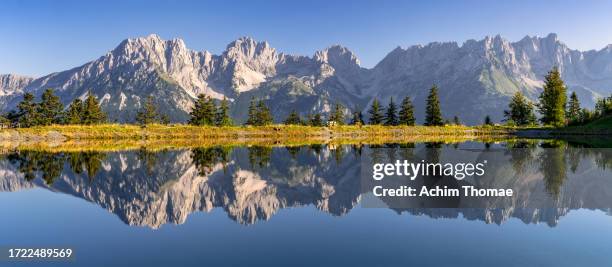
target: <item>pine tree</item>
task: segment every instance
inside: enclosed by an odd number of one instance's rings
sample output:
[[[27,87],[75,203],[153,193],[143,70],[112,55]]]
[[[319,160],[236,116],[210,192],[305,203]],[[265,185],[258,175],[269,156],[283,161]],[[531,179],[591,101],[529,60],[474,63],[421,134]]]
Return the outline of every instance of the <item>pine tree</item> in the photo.
[[[580,103],[578,98],[575,92],[572,92],[570,99],[568,103],[567,111],[566,115],[569,122],[577,122],[579,118],[581,110]]]
[[[453,119],[453,124],[456,125],[461,125],[461,123],[458,116],[454,116]]]
[[[153,97],[149,96],[145,101],[144,105],[142,107],[137,113],[136,117],[136,121],[140,124],[144,126],[148,124],[159,122],[158,117],[157,109],[156,109]]]
[[[95,96],[89,91],[88,96],[83,105],[82,116],[81,114],[82,123],[87,125],[103,123],[107,118],[106,114],[102,111],[100,106]]]
[[[257,125],[257,105],[254,97],[252,97],[248,108],[248,118],[246,122],[246,125],[250,125],[254,126]]]
[[[519,126],[529,125],[535,123],[535,117],[533,104],[520,92],[516,92],[508,106],[509,106],[509,110],[504,111],[505,120]]]
[[[391,98],[385,113],[385,116],[384,121],[385,119],[384,125],[390,126],[394,126],[398,125],[398,120],[396,112],[397,112],[397,108],[394,102],[392,96]]]
[[[330,114],[329,121],[333,121],[338,125],[343,125],[345,124],[345,120],[344,109],[343,105],[339,103],[336,103],[333,112]]]
[[[83,120],[82,115],[83,115],[84,105],[82,101],[78,98],[76,98],[69,106],[64,117],[64,123],[73,125],[76,124],[81,124]]]
[[[261,126],[269,125],[273,123],[273,118],[269,109],[263,100],[259,100],[257,104],[256,117],[256,125]]]
[[[566,95],[566,87],[560,75],[558,68],[554,67],[545,77],[545,82],[544,89],[539,98],[540,102],[538,106],[539,111],[542,115],[541,122],[546,125],[551,125],[559,127],[565,125],[565,109],[567,96]]]
[[[302,124],[302,121],[299,115],[295,109],[288,115],[289,116],[285,119],[284,124],[289,125],[298,125]]]
[[[426,114],[425,125],[430,126],[440,126],[444,125],[442,117],[438,95],[438,89],[436,85],[433,85],[431,89],[430,88],[430,93],[427,99]]]
[[[233,122],[229,114],[229,103],[226,98],[223,98],[218,109],[216,114],[216,118],[215,122],[216,126],[229,126],[233,125]]]
[[[353,125],[363,125],[365,124],[363,118],[362,112],[360,111],[356,111],[352,113],[354,114],[353,115],[350,124]]]
[[[58,124],[62,122],[62,114],[64,106],[61,102],[59,97],[55,95],[53,89],[48,88],[44,91],[41,97],[42,100],[38,107],[40,116],[39,119],[39,125],[45,125]]]
[[[200,126],[209,124],[210,122],[206,120],[206,116],[208,101],[207,96],[204,94],[199,94],[190,113],[190,119],[188,123],[192,125]]]
[[[414,108],[409,96],[406,96],[403,100],[401,104],[399,113],[398,120],[399,125],[406,125],[411,126],[415,125]]]
[[[484,120],[484,125],[492,126],[493,124],[493,123],[489,115],[486,115],[485,119]]]
[[[323,122],[322,117],[320,113],[315,113],[312,117],[310,121],[310,126],[320,127],[323,126]]]
[[[370,119],[369,120],[370,124],[375,125],[381,124],[383,121],[383,111],[377,99],[374,99],[370,108],[368,111]]]
[[[34,101],[34,96],[30,93],[25,93],[22,101],[18,105],[18,120],[20,127],[30,127],[38,125],[39,121],[38,105]]]

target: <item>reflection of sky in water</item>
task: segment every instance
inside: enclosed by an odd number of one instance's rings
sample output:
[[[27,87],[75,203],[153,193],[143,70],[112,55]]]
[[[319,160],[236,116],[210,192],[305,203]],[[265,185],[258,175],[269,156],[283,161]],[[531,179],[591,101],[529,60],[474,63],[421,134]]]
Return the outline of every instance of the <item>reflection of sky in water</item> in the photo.
[[[566,204],[561,201],[555,210],[520,213],[505,217],[501,222],[470,213],[467,220],[462,213],[444,210],[403,212],[399,215],[395,210],[362,208],[355,202],[359,194],[359,185],[351,182],[359,172],[354,170],[360,159],[353,148],[345,147],[340,151],[323,147],[288,149],[274,148],[235,149],[228,158],[220,159],[218,151],[173,151],[158,153],[129,152],[112,153],[102,157],[87,155],[73,159],[72,164],[96,169],[95,179],[90,182],[86,170],[76,174],[68,159],[61,165],[61,174],[49,190],[37,176],[34,189],[14,187],[10,192],[0,192],[0,209],[2,213],[0,246],[67,246],[75,249],[77,264],[97,266],[144,264],[152,266],[185,265],[330,265],[396,265],[407,263],[418,265],[546,265],[565,266],[608,265],[612,260],[609,250],[612,245],[612,218],[603,211],[579,209],[576,203]],[[571,178],[559,192],[561,200],[581,201],[580,196],[573,195],[564,199],[566,187],[579,187]],[[204,203],[190,203],[188,193],[199,192],[194,201],[206,199],[211,208],[210,212],[200,212]],[[11,179],[4,171],[3,186],[25,181]],[[160,229],[130,226],[126,222],[147,226],[152,222]],[[255,180],[237,179],[236,173],[246,176],[257,175]],[[463,149],[478,148],[478,144],[468,142]],[[0,166],[6,170],[14,166],[4,161]],[[101,160],[99,166],[91,163],[91,159]],[[537,190],[544,191],[545,184],[540,184]],[[167,202],[155,203],[165,197]],[[169,222],[178,221],[180,226]]]
[[[0,245],[14,244],[31,245],[68,245],[76,249],[77,262],[91,266],[143,264],[154,266],[183,265],[202,263],[210,266],[268,264],[313,266],[323,264],[331,266],[344,265],[396,265],[400,263],[426,264],[511,265],[532,266],[540,264],[549,264],[557,266],[604,266],[612,260],[609,250],[612,245],[612,218],[599,211],[571,211],[554,229],[542,224],[526,224],[512,218],[501,226],[462,219],[433,219],[426,216],[398,215],[387,209],[369,209],[357,207],[345,216],[335,217],[317,210],[313,206],[282,210],[267,222],[246,226],[231,221],[222,210],[216,209],[209,213],[193,213],[184,225],[167,224],[156,230],[125,225],[113,215],[96,206],[76,198],[36,189],[0,195],[0,208],[3,213]]]

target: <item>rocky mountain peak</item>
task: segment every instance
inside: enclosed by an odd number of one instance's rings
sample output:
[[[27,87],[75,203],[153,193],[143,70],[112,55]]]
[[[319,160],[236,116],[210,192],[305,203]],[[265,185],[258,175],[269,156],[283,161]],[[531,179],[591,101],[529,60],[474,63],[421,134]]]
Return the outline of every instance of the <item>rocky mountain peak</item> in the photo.
[[[0,74],[0,96],[6,96],[22,92],[25,87],[33,80],[33,78],[14,74]]]

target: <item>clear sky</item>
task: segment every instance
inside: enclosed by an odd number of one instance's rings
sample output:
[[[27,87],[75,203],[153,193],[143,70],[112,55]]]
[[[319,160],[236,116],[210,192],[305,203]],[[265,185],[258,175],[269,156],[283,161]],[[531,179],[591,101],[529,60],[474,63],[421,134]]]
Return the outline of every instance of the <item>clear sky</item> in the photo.
[[[500,34],[513,42],[527,35],[544,36],[554,31],[569,47],[582,50],[599,49],[612,42],[612,1],[597,0],[581,1],[576,0],[546,1],[499,0],[489,1],[393,1],[389,0],[353,1],[328,0],[240,1],[126,1],[2,0],[0,4],[0,72],[38,76],[75,67],[103,55],[124,39],[155,33],[166,39],[182,37],[190,49],[207,50],[219,55],[229,42],[241,36],[250,36],[258,40],[266,40],[279,51],[293,54],[312,55],[315,51],[334,44],[342,44],[356,53],[365,67],[372,67],[394,48],[437,41],[456,41],[461,43],[468,39],[481,39],[485,36]]]

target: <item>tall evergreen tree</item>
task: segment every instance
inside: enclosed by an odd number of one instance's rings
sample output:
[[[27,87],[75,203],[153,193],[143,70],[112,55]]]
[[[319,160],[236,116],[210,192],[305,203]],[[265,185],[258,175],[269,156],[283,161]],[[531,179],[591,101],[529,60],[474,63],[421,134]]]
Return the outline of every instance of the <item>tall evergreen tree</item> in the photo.
[[[77,98],[72,101],[67,110],[64,117],[64,123],[69,124],[81,124],[83,120],[84,106],[83,101],[82,101],[78,98]]]
[[[329,119],[330,121],[334,121],[337,125],[343,125],[345,124],[345,120],[344,107],[342,104],[338,103],[336,103],[334,107],[334,109],[330,115]]]
[[[38,106],[34,101],[34,95],[30,93],[25,93],[22,101],[17,105],[18,111],[18,121],[20,127],[30,127],[38,125],[39,121],[39,117]]]
[[[157,109],[155,105],[153,97],[149,96],[145,101],[145,102],[142,107],[137,113],[136,117],[136,121],[143,126],[149,124],[159,122],[158,117]]]
[[[321,114],[319,113],[315,113],[311,118],[309,122],[311,127],[312,126],[319,127],[324,126]]]
[[[409,96],[406,96],[403,100],[401,104],[398,116],[398,121],[399,125],[406,125],[411,126],[415,125],[414,108]]]
[[[248,119],[247,117],[246,125],[253,125],[253,126],[257,125],[257,104],[254,97],[252,97],[248,108]]]
[[[572,92],[570,99],[568,103],[566,115],[569,122],[574,122],[578,121],[580,115],[581,109],[579,100],[575,92]]]
[[[295,109],[288,115],[289,116],[285,119],[284,124],[289,125],[298,125],[302,124],[302,120],[296,110]]]
[[[520,92],[516,92],[509,104],[509,110],[505,110],[504,114],[506,121],[510,121],[519,126],[529,125],[535,123],[535,117],[533,104]]]
[[[369,123],[373,125],[377,125],[382,123],[384,118],[383,114],[383,110],[380,105],[379,101],[376,99],[374,99],[370,108],[368,111],[369,115]]]
[[[362,112],[360,111],[354,111],[353,114],[352,118],[350,122],[351,125],[363,125],[365,124],[363,118]]]
[[[385,117],[384,120],[385,120],[384,125],[391,126],[393,126],[398,125],[397,110],[397,108],[394,102],[392,96],[391,98],[385,113]]]
[[[493,124],[493,123],[489,115],[486,115],[485,119],[484,120],[484,125],[487,125],[492,126]]]
[[[229,126],[233,125],[233,122],[230,116],[229,111],[229,103],[225,96],[221,102],[216,114],[216,118],[215,122],[216,126]]]
[[[543,90],[539,98],[540,101],[538,107],[539,111],[542,115],[541,122],[546,125],[563,126],[565,123],[565,109],[567,96],[566,95],[566,87],[560,75],[558,68],[554,67],[545,77],[545,82]]]
[[[53,89],[48,88],[44,91],[41,97],[41,102],[39,105],[39,115],[40,113],[39,122],[40,125],[45,125],[58,124],[62,122],[62,114],[64,106],[61,102],[59,97],[55,95]]]
[[[103,123],[107,118],[107,114],[102,111],[99,103],[94,95],[90,92],[89,92],[83,106],[82,119],[82,123],[87,125],[94,124],[98,124]]]
[[[256,125],[264,126],[265,125],[269,125],[273,123],[273,118],[270,110],[263,100],[259,100],[257,104],[257,109],[256,116],[257,120],[256,121]]]
[[[433,85],[431,89],[430,88],[430,93],[427,99],[426,112],[425,125],[430,126],[440,126],[444,125],[441,112],[439,99],[438,94],[438,89],[436,85]]]
[[[209,98],[204,94],[199,94],[190,113],[190,117],[189,124],[199,126],[212,124],[212,121],[210,121]]]
[[[458,116],[455,115],[453,118],[453,124],[456,125],[461,125],[461,123]]]

